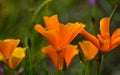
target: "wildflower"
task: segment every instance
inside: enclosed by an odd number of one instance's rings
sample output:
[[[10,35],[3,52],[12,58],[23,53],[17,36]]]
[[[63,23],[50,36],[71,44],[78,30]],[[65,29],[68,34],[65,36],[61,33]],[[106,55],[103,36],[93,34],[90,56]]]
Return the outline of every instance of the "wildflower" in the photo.
[[[11,39],[7,39],[7,40],[0,41],[0,61],[3,61],[5,63],[12,69],[16,68],[20,63],[25,56],[25,50],[21,47],[17,47],[18,43],[19,45],[20,40]]]
[[[81,23],[75,22],[77,23],[67,23],[66,25],[59,23],[58,18],[58,16],[56,15],[51,16],[53,17],[47,18],[49,17],[44,17],[44,20],[46,25],[48,29],[49,30],[45,30],[40,24],[36,24],[35,26],[35,30],[37,31],[44,36],[47,40],[55,49],[55,50],[59,52],[60,51],[66,47],[77,35],[77,34],[86,26]]]
[[[4,69],[2,65],[0,65],[0,73],[1,75],[4,71]]]
[[[120,43],[120,33],[119,35],[120,31],[120,28],[116,29],[113,33],[111,37],[110,38],[110,33],[109,29],[110,25],[110,18],[103,18],[100,22],[100,34],[97,35],[97,38],[89,33],[85,30],[83,30],[79,33],[81,34],[89,40],[98,48],[99,48],[99,50],[103,53],[109,52],[110,51],[114,48],[118,46]]]
[[[78,50],[76,48],[78,47],[75,45],[67,45],[67,47],[62,50],[59,55],[57,59],[57,53],[55,49],[56,48],[54,48],[50,45],[48,46],[43,48],[42,51],[43,52],[49,56],[55,66],[61,71],[63,67],[62,68],[64,60],[65,60],[66,64],[67,68],[68,67],[70,63],[74,56],[78,54]],[[59,65],[59,67],[56,66]],[[58,61],[56,60],[59,59]]]
[[[51,59],[54,65],[60,70],[62,70],[62,66],[64,59],[65,59],[67,66],[69,65],[71,60],[72,60],[73,56],[77,54],[76,47],[76,46],[69,45],[69,44],[77,35],[77,34],[86,26],[81,23],[75,22],[77,23],[67,23],[66,25],[59,23],[58,18],[58,16],[56,15],[51,16],[53,17],[47,18],[49,17],[44,17],[44,20],[46,25],[48,29],[47,30],[43,28],[40,24],[36,24],[35,26],[35,30],[37,31],[44,36],[51,45],[46,47],[44,47],[42,51],[48,55]],[[57,62],[58,59],[58,64]]]
[[[99,3],[101,1],[99,0],[88,0],[91,5],[94,5]]]
[[[79,42],[79,44],[81,48],[81,50],[82,50],[84,55],[87,60],[91,60],[95,57],[98,52],[98,48],[93,44],[89,41],[82,41],[84,42]]]

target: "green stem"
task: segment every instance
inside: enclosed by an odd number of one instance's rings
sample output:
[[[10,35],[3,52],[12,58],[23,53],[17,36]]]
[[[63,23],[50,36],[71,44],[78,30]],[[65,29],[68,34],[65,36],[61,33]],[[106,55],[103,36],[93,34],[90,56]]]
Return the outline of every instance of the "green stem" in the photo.
[[[25,34],[25,36],[24,43],[26,48],[26,52],[25,63],[25,68],[24,75],[26,75],[28,71],[27,69],[28,67],[28,60],[27,62],[28,56],[28,43],[27,45],[28,41],[27,42],[28,38]]]
[[[85,68],[85,63],[81,63],[79,74],[79,75],[83,75]]]
[[[35,12],[34,12],[33,16],[32,23],[35,21],[37,16],[42,8],[47,4],[53,0],[45,0],[42,4],[41,3]]]
[[[101,61],[99,67],[98,75],[101,75],[103,63],[104,58],[104,54],[102,54]]]
[[[110,16],[110,20],[112,18],[117,8],[117,6],[116,4]]]
[[[29,75],[27,74],[32,75],[33,75],[32,64],[31,53],[31,49],[29,45],[28,44],[28,38],[29,37],[25,36],[25,47],[27,48],[26,52],[25,63],[25,75]],[[31,41],[31,40],[30,39],[30,41]]]
[[[29,50],[29,58],[28,56],[29,60],[29,64],[30,64],[29,68],[31,72],[30,71],[30,75],[33,75],[32,63],[31,51],[31,47]]]
[[[85,65],[85,75],[89,75],[89,61],[87,61]]]

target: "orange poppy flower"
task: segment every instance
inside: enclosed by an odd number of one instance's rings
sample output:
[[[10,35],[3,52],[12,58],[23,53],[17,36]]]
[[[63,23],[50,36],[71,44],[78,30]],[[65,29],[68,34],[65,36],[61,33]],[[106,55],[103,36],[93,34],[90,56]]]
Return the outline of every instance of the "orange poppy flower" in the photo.
[[[89,33],[85,30],[83,30],[79,33],[81,34],[89,40],[97,47],[98,47],[101,52],[104,53],[108,52],[119,45],[120,43],[120,33],[119,35],[120,31],[120,28],[116,29],[113,33],[111,37],[110,38],[110,33],[109,29],[110,25],[110,18],[103,18],[100,22],[100,34],[97,35],[97,38]]]
[[[25,50],[21,47],[17,47],[18,43],[19,45],[20,40],[8,39],[6,40],[0,41],[0,61],[3,61],[5,63],[12,69],[16,68],[25,56]]]
[[[81,23],[75,22],[77,23],[67,23],[66,25],[59,23],[58,18],[58,16],[56,15],[51,16],[53,17],[47,18],[49,17],[44,17],[44,20],[46,25],[48,29],[47,30],[43,28],[40,24],[36,24],[35,26],[35,30],[37,31],[44,36],[47,40],[55,49],[55,50],[59,51],[65,48],[77,35],[80,31],[84,29],[85,25],[84,25]]]
[[[56,48],[54,48],[50,45],[48,46],[43,48],[42,51],[44,53],[48,55],[52,61],[55,66],[61,71],[63,67],[63,63],[65,59],[66,65],[68,67],[71,61],[76,54],[78,54],[78,50],[76,48],[78,47],[75,45],[67,45],[67,47],[60,52],[58,57],[57,58],[57,53],[55,49]],[[60,67],[57,66],[58,64],[59,66]],[[58,60],[58,61],[57,62],[57,60]]]
[[[14,50],[17,45],[19,44],[20,40],[8,39],[6,40],[1,41],[0,39],[0,51],[2,55],[3,55],[5,59],[8,59]]]
[[[81,50],[82,50],[84,55],[87,60],[91,60],[95,57],[98,52],[98,48],[93,44],[89,41],[82,41],[84,42],[79,42],[79,44],[81,48]]]

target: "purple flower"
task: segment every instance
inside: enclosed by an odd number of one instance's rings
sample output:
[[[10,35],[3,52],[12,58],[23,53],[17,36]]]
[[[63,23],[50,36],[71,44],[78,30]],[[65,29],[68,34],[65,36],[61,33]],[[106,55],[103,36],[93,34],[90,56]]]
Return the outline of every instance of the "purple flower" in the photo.
[[[91,5],[94,5],[99,3],[101,1],[99,0],[88,0]]]
[[[2,66],[0,64],[0,73],[3,73],[4,70]]]

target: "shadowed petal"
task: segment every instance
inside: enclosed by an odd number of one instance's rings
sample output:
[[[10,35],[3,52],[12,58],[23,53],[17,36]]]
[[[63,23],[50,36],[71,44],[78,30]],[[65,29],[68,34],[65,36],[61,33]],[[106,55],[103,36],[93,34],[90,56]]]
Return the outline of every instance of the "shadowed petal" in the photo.
[[[51,46],[46,46],[48,47],[44,47],[42,50],[42,52],[48,55],[52,61],[55,66],[57,67],[57,54],[55,49]],[[63,53],[59,53],[61,54],[58,56],[59,60],[58,58],[59,64],[59,70],[62,70],[63,60]]]
[[[87,60],[91,60],[95,57],[98,52],[98,48],[93,44],[89,41],[82,41],[84,42],[79,42],[79,46],[80,44],[81,49],[83,52]]]
[[[8,61],[8,64],[11,69],[13,69],[17,67],[25,56],[25,49],[20,47],[16,47],[18,48],[15,48],[14,52],[13,52]]]
[[[36,26],[35,24],[35,30],[36,30],[45,37],[48,42],[57,50],[59,49],[59,36],[57,32],[55,30],[45,31],[43,27],[42,26],[37,24]]]
[[[110,33],[109,31],[110,27],[110,18],[103,18],[102,20],[101,18],[100,25],[100,31],[102,36],[104,36],[104,38],[109,38],[110,36],[109,32]],[[107,34],[107,35],[106,36],[106,34]]]
[[[44,20],[46,25],[49,31],[50,30],[55,30],[59,31],[59,25],[58,16],[56,15],[51,16],[53,17],[47,18],[49,17],[44,17]]]
[[[74,56],[78,54],[77,46],[75,45],[69,45],[64,49],[66,50],[62,50],[65,52],[65,56],[64,56],[66,64],[67,68],[68,67],[72,60]]]
[[[5,59],[8,59],[17,45],[19,44],[20,40],[8,39],[6,40],[0,41],[0,51],[2,55],[3,55]]]

